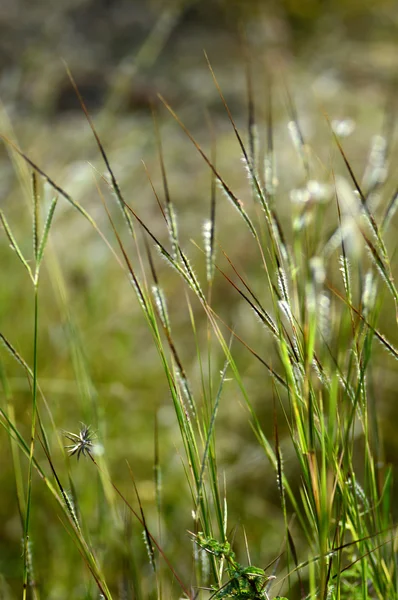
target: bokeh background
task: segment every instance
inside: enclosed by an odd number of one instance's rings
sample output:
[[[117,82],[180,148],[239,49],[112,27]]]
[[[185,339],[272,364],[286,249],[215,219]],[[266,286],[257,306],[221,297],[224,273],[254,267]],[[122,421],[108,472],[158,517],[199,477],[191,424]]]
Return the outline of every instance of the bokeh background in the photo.
[[[90,111],[127,201],[164,241],[167,236],[142,160],[161,194],[161,179],[151,107],[157,110],[171,194],[178,215],[182,241],[202,277],[204,264],[191,239],[201,244],[201,225],[209,215],[211,182],[210,171],[156,95],[161,93],[208,152],[214,130],[217,141],[217,165],[238,196],[246,199],[250,195],[237,144],[203,55],[206,51],[237,124],[245,132],[247,111],[244,38],[252,65],[257,117],[264,127],[270,74],[275,82],[274,121],[280,196],[280,214],[290,217],[289,191],[302,185],[302,175],[287,131],[288,113],[285,86],[290,90],[307,140],[318,160],[320,177],[332,154],[323,110],[333,119],[352,119],[357,126],[344,145],[354,168],[361,173],[365,167],[372,137],[391,128],[398,73],[398,9],[395,1],[316,0],[292,1],[208,0],[200,1],[98,0],[42,1],[2,0],[0,7],[0,132],[17,142],[24,152],[87,209],[110,240],[113,236],[94,181],[105,170],[91,132],[67,76],[63,60],[68,64]],[[153,475],[155,413],[158,417],[163,490],[164,547],[184,576],[191,572],[191,543],[186,532],[192,525],[190,495],[182,463],[183,451],[165,377],[152,340],[128,281],[97,234],[66,202],[59,201],[40,292],[39,376],[57,427],[76,432],[81,421],[100,424],[101,440],[112,479],[130,498],[134,497],[126,461],[131,465],[148,518],[156,521]],[[233,383],[223,394],[217,430],[220,467],[227,481],[230,526],[246,527],[254,563],[263,566],[278,554],[282,541],[283,524],[274,474],[252,432],[238,391]],[[44,599],[96,598],[82,561],[59,521],[57,508],[38,479],[34,479],[33,553],[37,579]],[[133,547],[140,578],[151,577],[139,528],[134,523],[118,530],[109,523],[96,474],[88,460],[70,463],[84,521],[101,557],[112,588],[120,593],[127,545]],[[32,357],[33,299],[31,284],[2,232],[0,238],[0,329],[29,363]],[[0,598],[19,598],[22,577],[21,532],[9,442],[6,432],[0,430]],[[30,169],[3,144],[0,148],[0,203],[26,256],[31,252]],[[200,373],[183,287],[175,274],[159,261],[159,275],[168,299],[173,331],[194,389],[200,394]],[[377,406],[385,440],[387,460],[397,463],[396,408],[397,374],[390,359],[381,354],[374,377],[375,395],[383,399]],[[273,361],[277,361],[273,345],[230,287],[220,279],[214,289],[214,304],[222,316]],[[254,250],[224,197],[219,199],[219,240],[242,271],[263,291]],[[244,350],[237,348],[237,361],[262,423],[272,439],[272,388],[268,377]],[[4,352],[2,357],[12,390],[17,421],[28,438],[31,400],[28,383],[20,367]],[[205,317],[194,302],[199,344],[206,348],[207,331]],[[381,316],[381,326],[396,343],[393,312]],[[295,461],[285,446],[285,470],[293,476]],[[52,198],[50,187],[39,184],[43,205]],[[61,473],[65,468],[60,449],[53,448]],[[124,230],[123,238],[137,262],[134,246]],[[221,370],[224,361],[220,349],[214,352]],[[123,220],[115,210],[114,218],[123,232]],[[178,597],[177,589],[170,590],[170,597]],[[391,190],[398,183],[391,174]]]

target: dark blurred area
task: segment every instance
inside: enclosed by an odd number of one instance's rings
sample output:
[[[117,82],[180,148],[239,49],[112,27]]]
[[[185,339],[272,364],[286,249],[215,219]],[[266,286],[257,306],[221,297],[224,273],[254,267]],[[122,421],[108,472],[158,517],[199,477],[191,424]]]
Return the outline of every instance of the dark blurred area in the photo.
[[[128,111],[146,109],[160,88],[178,102],[185,90],[184,77],[178,75],[178,67],[192,79],[192,71],[201,60],[203,47],[216,58],[216,62],[227,67],[239,52],[239,44],[244,34],[254,54],[260,57],[267,53],[273,63],[273,52],[278,51],[285,60],[302,59],[308,69],[338,68],[348,80],[394,79],[397,62],[395,48],[398,26],[396,2],[386,0],[372,1],[282,0],[207,0],[198,2],[189,0],[177,2],[154,0],[97,0],[51,1],[3,0],[0,7],[0,94],[3,102],[13,104],[13,110],[47,114],[79,109],[78,103],[67,79],[61,58],[68,63],[91,110],[106,106]]]

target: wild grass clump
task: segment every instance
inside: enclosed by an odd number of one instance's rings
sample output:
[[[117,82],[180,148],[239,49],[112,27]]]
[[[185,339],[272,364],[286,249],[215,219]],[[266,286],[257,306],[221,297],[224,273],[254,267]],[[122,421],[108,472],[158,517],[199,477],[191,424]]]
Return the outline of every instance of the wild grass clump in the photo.
[[[265,118],[258,117],[248,68],[248,130],[241,134],[209,62],[208,65],[242,157],[236,168],[247,172],[246,191],[235,191],[218,165],[216,134],[211,130],[212,144],[207,153],[165,99],[159,98],[169,115],[184,132],[210,171],[207,218],[198,224],[194,250],[186,244],[172,196],[166,164],[167,153],[155,113],[154,124],[163,190],[158,190],[146,168],[166,236],[142,217],[135,203],[127,200],[89,113],[70,76],[105,165],[105,175],[94,173],[99,199],[109,220],[112,243],[88,211],[7,138],[3,138],[15,159],[22,158],[32,173],[33,250],[26,254],[4,212],[0,213],[6,240],[28,274],[34,306],[32,336],[33,360],[22,357],[11,337],[0,334],[5,349],[19,365],[30,386],[30,429],[26,429],[15,411],[15,395],[1,356],[3,395],[0,420],[10,441],[23,547],[21,587],[23,598],[55,597],[41,577],[35,549],[41,542],[32,532],[31,515],[35,508],[34,487],[44,486],[55,501],[51,508],[59,518],[47,527],[64,529],[87,571],[73,597],[96,598],[208,598],[391,599],[398,598],[392,469],[385,461],[376,394],[381,352],[398,357],[393,342],[398,302],[393,263],[395,249],[388,236],[397,205],[397,194],[390,191],[389,165],[390,137],[376,136],[362,179],[354,170],[344,148],[348,124],[329,120],[326,144],[331,162],[322,165],[306,141],[292,97],[284,90],[296,168],[301,174],[296,189],[283,190],[284,172],[278,172],[273,110],[282,84],[270,81]],[[65,298],[60,303],[81,400],[81,414],[86,424],[69,433],[53,414],[52,402],[41,389],[38,345],[41,330],[40,277],[47,253],[50,278],[62,280],[50,242],[59,204],[66,201],[74,207],[102,239],[129,280],[156,349],[174,409],[183,451],[181,457],[188,493],[181,493],[179,522],[171,524],[164,502],[162,471],[159,415],[154,425],[154,510],[148,514],[131,466],[125,467],[129,482],[115,484],[106,451],[107,416],[101,406],[78,329]],[[232,435],[219,420],[220,409],[232,411],[238,390],[251,430],[273,473],[263,485],[272,488],[279,497],[278,544],[267,544],[269,521],[266,514],[246,528],[247,509],[229,514],[228,508],[235,500],[217,440]],[[166,263],[180,284],[178,312],[185,310],[191,329],[191,344],[188,353],[174,332],[177,318],[162,284]],[[223,239],[225,198],[237,214],[239,231]],[[228,307],[219,292],[236,295],[247,328],[230,319]],[[55,195],[41,226],[39,191],[42,179]],[[94,488],[97,523],[90,526],[83,495],[88,484]],[[234,244],[235,236],[245,240],[243,268]],[[390,332],[379,324],[381,313],[392,312]],[[174,546],[167,537],[171,525],[181,538]],[[76,454],[86,479],[78,478],[72,455]],[[251,382],[240,364],[248,364],[258,379]],[[194,347],[196,373],[186,364]],[[124,440],[126,459],[134,440]],[[262,540],[262,550],[256,548],[251,539]],[[69,597],[61,585],[57,598]],[[119,222],[113,202],[124,218]]]

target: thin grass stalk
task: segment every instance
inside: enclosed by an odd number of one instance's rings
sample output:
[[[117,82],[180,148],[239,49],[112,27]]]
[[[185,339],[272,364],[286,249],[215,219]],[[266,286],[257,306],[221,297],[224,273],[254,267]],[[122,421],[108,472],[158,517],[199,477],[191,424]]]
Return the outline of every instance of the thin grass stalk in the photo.
[[[31,435],[29,456],[27,486],[26,497],[26,510],[24,526],[23,576],[23,600],[26,600],[28,587],[28,571],[29,567],[28,560],[28,550],[30,539],[30,524],[32,493],[32,472],[36,435],[37,399],[37,386],[38,364],[38,283],[34,284],[34,324],[33,347],[33,372],[32,395]]]

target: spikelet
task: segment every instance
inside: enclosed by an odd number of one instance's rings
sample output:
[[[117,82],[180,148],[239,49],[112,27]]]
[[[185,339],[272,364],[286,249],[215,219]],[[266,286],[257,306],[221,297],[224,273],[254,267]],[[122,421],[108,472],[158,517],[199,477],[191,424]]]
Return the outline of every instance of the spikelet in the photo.
[[[278,270],[278,274],[277,278],[278,282],[278,286],[282,297],[290,306],[290,302],[288,288],[288,283],[285,271],[281,265]]]
[[[290,121],[287,126],[293,145],[295,148],[299,153],[300,155],[302,148],[302,138],[298,127],[296,122],[294,121]]]
[[[214,230],[213,224],[211,220],[206,220],[203,225],[203,233],[204,247],[206,259],[206,270],[207,280],[209,283],[212,279],[214,274],[214,248],[213,244]]]
[[[386,159],[387,147],[387,141],[385,137],[380,135],[373,136],[367,164],[363,178],[362,186],[367,190],[371,190],[375,187],[380,185],[385,182],[388,174],[388,167]]]
[[[250,183],[253,183],[253,175],[254,175],[253,171],[253,167],[248,161],[244,155],[240,159],[245,169],[247,178]]]
[[[71,494],[65,490],[63,492],[63,497],[67,510],[70,515],[77,530],[80,531],[80,527],[77,516],[76,512],[73,498],[72,494]]]
[[[278,303],[278,305],[282,312],[286,317],[290,323],[293,323],[293,318],[289,304],[284,300],[280,300]]]
[[[374,279],[372,271],[368,271],[365,276],[363,289],[362,298],[363,313],[365,317],[367,316],[374,306],[375,302],[377,289],[377,285]]]
[[[205,301],[205,297],[198,280],[194,271],[188,259],[184,253],[180,249],[180,254],[182,261],[182,266],[184,270],[187,280],[191,287],[202,301]]]
[[[322,337],[325,341],[329,341],[331,337],[331,303],[330,296],[325,292],[321,292],[318,297],[318,320],[320,333]]]
[[[276,469],[276,480],[278,489],[279,489],[282,493],[284,489],[283,482],[283,475],[281,479],[280,474],[282,475],[283,473],[283,465],[284,461],[283,458],[283,454],[280,446],[279,445],[278,451],[280,467],[280,469]]]
[[[144,529],[142,533],[145,547],[146,547],[147,552],[150,564],[154,572],[156,571],[156,567],[154,557],[154,553],[152,543],[150,539],[146,530]]]
[[[177,369],[177,377],[180,385],[180,389],[181,389],[190,409],[190,413],[195,417],[196,415],[195,405],[192,393],[190,388],[189,383],[184,373],[179,369]],[[188,412],[185,408],[187,416]],[[185,402],[184,405],[185,407]]]
[[[331,382],[329,377],[325,371],[321,369],[318,361],[314,358],[312,361],[312,366],[319,380],[326,389],[329,389],[330,387]]]
[[[35,587],[36,585],[34,573],[33,563],[32,552],[32,544],[31,540],[28,540],[26,547],[26,551],[27,555],[26,558],[26,562],[28,574],[28,578],[29,584],[31,587]]]
[[[32,174],[32,182],[33,216],[32,222],[33,230],[33,248],[35,260],[37,261],[38,250],[39,244],[39,199],[37,183],[37,175],[35,171]]]
[[[130,282],[136,294],[138,300],[145,313],[147,312],[147,305],[139,282],[137,278],[130,273],[129,276]]]
[[[279,184],[277,176],[276,163],[274,154],[268,152],[264,160],[264,172],[265,190],[268,196],[272,196],[274,195]]]
[[[42,259],[47,242],[50,229],[54,215],[55,210],[57,203],[58,197],[54,197],[51,202],[47,215],[45,222],[41,239],[37,249],[36,262],[37,262],[36,271],[36,279],[38,275],[38,270]]]
[[[351,291],[350,293],[351,288],[350,269],[350,262],[348,258],[343,255],[341,255],[339,259],[340,265],[340,270],[342,274],[344,286],[348,299],[350,299],[351,295]]]
[[[259,137],[259,132],[257,123],[254,122],[250,124],[249,131],[249,136],[252,144],[250,162],[254,170],[255,166],[253,163],[253,161],[258,154],[260,144]]]
[[[179,254],[178,229],[177,220],[173,205],[169,202],[165,207],[165,212],[168,230],[172,248],[172,255],[174,260],[178,260]]]
[[[166,299],[162,289],[157,285],[152,285],[152,291],[159,316],[163,325],[167,331],[171,331]]]

